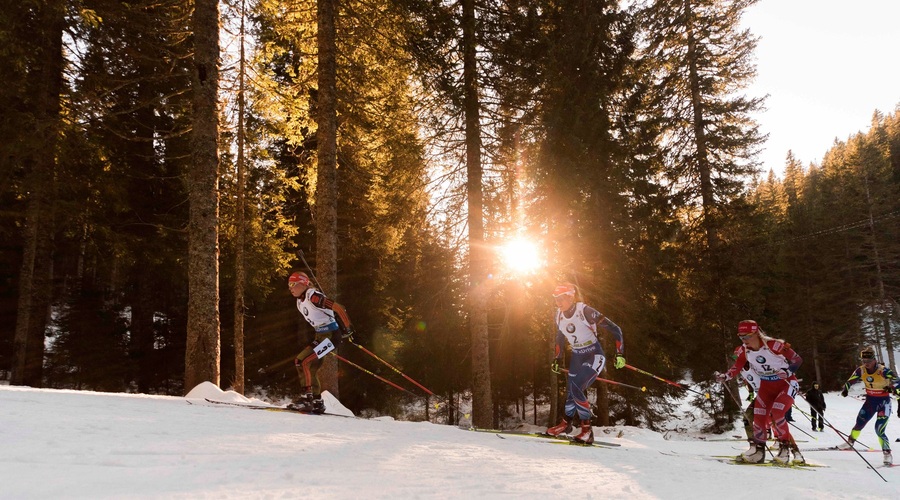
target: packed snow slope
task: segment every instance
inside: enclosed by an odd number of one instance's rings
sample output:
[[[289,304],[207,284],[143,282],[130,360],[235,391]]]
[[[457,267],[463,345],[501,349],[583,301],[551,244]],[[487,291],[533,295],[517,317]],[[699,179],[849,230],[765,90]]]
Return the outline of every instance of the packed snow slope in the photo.
[[[735,455],[747,447],[741,440],[721,441],[741,434],[737,431],[716,436],[690,432],[662,434],[634,427],[594,428],[597,439],[621,444],[618,448],[578,447],[537,438],[468,431],[453,426],[379,418],[371,420],[256,410],[210,404],[203,400],[248,401],[234,392],[223,392],[211,384],[201,384],[187,398],[35,389],[0,385],[0,499],[291,498],[472,498],[735,499],[900,499],[900,467],[880,468],[881,452],[862,453],[877,469],[869,469],[857,453],[837,451],[807,451],[808,460],[828,467],[797,469],[724,464],[709,458],[715,455]],[[826,418],[845,432],[851,428],[861,401],[828,393]],[[838,444],[838,435],[828,428],[813,439],[794,431],[804,449]],[[872,421],[860,437],[860,442],[877,447]],[[896,414],[887,429],[892,442],[900,435]],[[326,400],[329,411],[346,412],[333,397]],[[796,423],[808,431],[808,422],[795,410]],[[900,463],[900,443],[896,443],[896,459]]]

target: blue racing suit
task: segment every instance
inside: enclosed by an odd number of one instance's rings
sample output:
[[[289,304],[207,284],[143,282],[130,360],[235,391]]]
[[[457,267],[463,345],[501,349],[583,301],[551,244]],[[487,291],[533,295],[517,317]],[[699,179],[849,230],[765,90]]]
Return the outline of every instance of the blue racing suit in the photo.
[[[579,301],[566,311],[557,310],[555,317],[556,332],[555,359],[561,359],[567,342],[573,348],[569,366],[567,389],[567,397],[564,410],[567,417],[572,417],[577,413],[581,421],[590,421],[592,414],[589,401],[587,399],[586,390],[597,378],[604,368],[606,359],[603,349],[597,337],[597,326],[601,327],[615,338],[617,354],[624,354],[624,341],[621,328],[596,310]]]

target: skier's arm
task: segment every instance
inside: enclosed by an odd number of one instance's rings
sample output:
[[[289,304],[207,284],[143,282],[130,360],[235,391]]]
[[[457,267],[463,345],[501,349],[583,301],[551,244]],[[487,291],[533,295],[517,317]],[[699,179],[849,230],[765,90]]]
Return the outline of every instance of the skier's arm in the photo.
[[[335,320],[339,329],[344,333],[340,336],[352,337],[353,333],[350,320],[343,306],[330,299],[318,290],[313,292],[309,299],[311,304],[319,308],[333,311]],[[334,338],[333,342],[336,346],[341,338]]]
[[[562,358],[565,351],[565,347],[567,342],[566,338],[557,327],[556,334],[554,353],[554,359],[559,360]]]
[[[737,356],[734,363],[724,374],[724,381],[730,380],[734,378],[745,364],[747,362],[745,352],[743,346],[736,347],[735,353]]]
[[[595,324],[597,326],[602,328],[610,334],[612,335],[615,340],[617,354],[624,355],[624,338],[621,328],[613,322],[607,317],[603,315],[598,311],[588,306],[584,306],[584,313],[589,323]]]
[[[889,367],[885,366],[882,373],[885,378],[889,381],[890,385],[891,392],[899,396],[900,396],[900,379],[894,371]]]
[[[861,380],[862,374],[862,367],[858,367],[844,384],[841,394],[845,398],[848,394],[850,387]]]
[[[795,351],[794,351],[790,345],[779,340],[768,340],[768,346],[771,351],[784,357],[788,364],[788,369],[787,377],[797,372],[803,361],[802,357]]]

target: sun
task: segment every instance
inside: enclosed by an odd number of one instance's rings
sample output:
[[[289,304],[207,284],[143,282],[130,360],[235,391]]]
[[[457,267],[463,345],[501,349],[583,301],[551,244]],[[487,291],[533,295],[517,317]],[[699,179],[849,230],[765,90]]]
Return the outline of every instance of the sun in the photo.
[[[505,243],[499,247],[499,255],[503,265],[510,273],[521,275],[533,274],[541,268],[543,264],[537,245],[529,239],[523,237],[519,237]]]

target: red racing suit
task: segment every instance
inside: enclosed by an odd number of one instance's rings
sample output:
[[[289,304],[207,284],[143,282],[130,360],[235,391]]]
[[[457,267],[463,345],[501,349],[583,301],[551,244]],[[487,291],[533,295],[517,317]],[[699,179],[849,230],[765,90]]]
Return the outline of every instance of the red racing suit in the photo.
[[[754,407],[753,431],[754,439],[759,444],[765,443],[767,424],[771,424],[779,440],[793,442],[789,427],[784,414],[792,407],[795,396],[799,393],[799,385],[794,374],[802,363],[802,359],[786,342],[761,336],[762,346],[756,351],[743,344],[735,349],[736,360],[726,373],[726,381],[734,378],[745,364],[749,365],[751,371],[757,375],[760,383]]]

